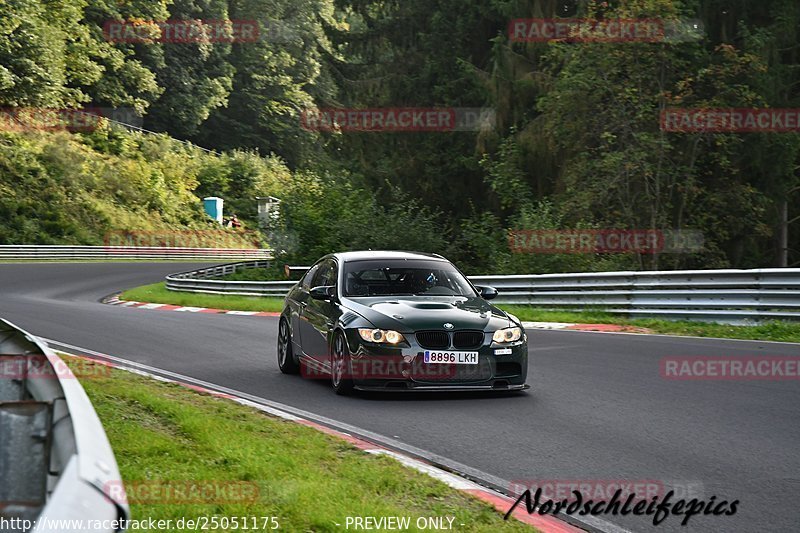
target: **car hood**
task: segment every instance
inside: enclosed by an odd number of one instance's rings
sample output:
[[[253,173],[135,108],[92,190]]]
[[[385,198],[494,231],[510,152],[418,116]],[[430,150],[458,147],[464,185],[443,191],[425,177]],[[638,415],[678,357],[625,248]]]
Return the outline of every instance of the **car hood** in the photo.
[[[445,323],[453,324],[455,330],[467,329],[491,331],[513,325],[506,313],[478,297],[409,297],[400,296],[396,297],[382,297],[347,299],[347,306],[371,322],[375,327],[405,332],[432,329],[443,331]]]

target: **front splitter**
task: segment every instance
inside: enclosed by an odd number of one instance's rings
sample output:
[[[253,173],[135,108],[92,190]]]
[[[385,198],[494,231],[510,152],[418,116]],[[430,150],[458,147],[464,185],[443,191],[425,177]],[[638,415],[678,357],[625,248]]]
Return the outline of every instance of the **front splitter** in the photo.
[[[497,392],[520,391],[526,390],[530,388],[529,384],[515,385],[511,385],[503,387],[495,387],[491,385],[422,385],[411,383],[405,387],[366,386],[358,385],[353,386],[355,390],[370,392],[471,392]]]

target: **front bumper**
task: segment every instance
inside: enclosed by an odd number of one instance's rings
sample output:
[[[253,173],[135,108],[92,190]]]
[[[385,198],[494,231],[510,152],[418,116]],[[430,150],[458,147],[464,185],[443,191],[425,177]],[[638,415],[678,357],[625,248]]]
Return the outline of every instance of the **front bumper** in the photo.
[[[351,356],[351,377],[356,389],[374,391],[396,390],[419,391],[502,391],[523,390],[529,388],[526,384],[528,361],[527,338],[510,345],[497,345],[491,341],[491,334],[486,333],[483,345],[473,349],[451,349],[447,351],[478,351],[478,365],[427,364],[423,361],[425,349],[418,344],[413,334],[404,335],[408,344],[399,348],[363,342],[354,329],[347,333]]]

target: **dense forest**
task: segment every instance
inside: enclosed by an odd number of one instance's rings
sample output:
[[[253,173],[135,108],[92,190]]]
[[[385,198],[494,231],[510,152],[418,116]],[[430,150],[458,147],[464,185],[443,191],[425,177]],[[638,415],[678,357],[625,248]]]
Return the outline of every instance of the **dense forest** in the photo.
[[[274,195],[282,200],[280,216],[262,227],[265,240],[293,262],[304,263],[330,251],[361,248],[404,248],[443,253],[472,273],[785,266],[800,264],[800,201],[800,133],[667,132],[660,127],[660,115],[667,108],[800,108],[800,2],[794,0],[99,0],[14,0],[0,3],[0,108],[111,108],[136,110],[146,130],[163,134],[135,133],[109,126],[90,132],[0,132],[0,241],[4,243],[99,242],[107,229],[204,226],[199,197],[222,195],[252,227],[256,224],[254,195]],[[507,238],[510,230],[571,228],[696,230],[704,233],[704,248],[690,253],[637,254],[554,254],[514,253]],[[471,129],[442,131],[359,131],[304,128],[303,114],[312,109],[487,108],[493,119]],[[508,34],[512,20],[528,19],[655,20],[692,30],[675,38],[651,41],[527,40]],[[259,28],[258,38],[173,42],[160,38],[158,21],[251,21]],[[109,23],[137,27],[136,39],[110,39]]]

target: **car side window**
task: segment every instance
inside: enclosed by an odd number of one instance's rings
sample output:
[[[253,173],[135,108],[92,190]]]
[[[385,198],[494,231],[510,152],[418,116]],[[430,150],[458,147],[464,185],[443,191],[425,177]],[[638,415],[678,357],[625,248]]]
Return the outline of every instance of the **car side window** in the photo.
[[[312,282],[322,263],[317,263],[310,268],[306,273],[303,278],[302,284],[301,284],[303,288],[307,290],[313,287]]]
[[[312,283],[312,287],[319,286],[327,286],[336,285],[336,266],[334,260],[328,260],[323,262],[317,272]]]
[[[331,268],[329,273],[329,277],[327,281],[326,285],[334,286],[338,286],[338,266],[335,260],[330,260]]]

